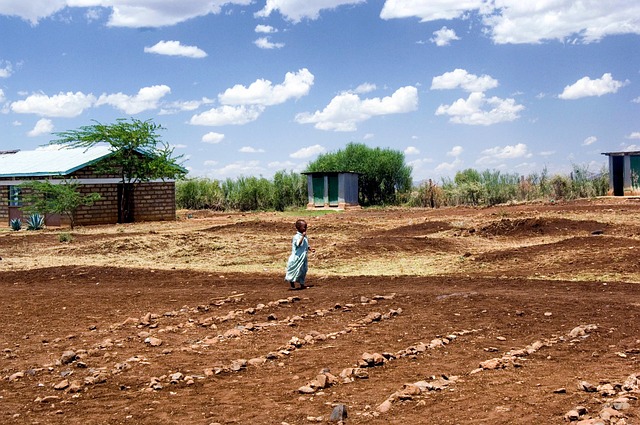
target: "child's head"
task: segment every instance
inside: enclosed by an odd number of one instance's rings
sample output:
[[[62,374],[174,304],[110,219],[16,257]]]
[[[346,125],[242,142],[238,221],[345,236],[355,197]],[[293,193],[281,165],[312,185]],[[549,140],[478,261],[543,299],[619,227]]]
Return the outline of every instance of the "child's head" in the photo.
[[[296,229],[300,232],[302,232],[306,231],[307,228],[307,224],[305,220],[300,219],[296,221],[295,225]]]

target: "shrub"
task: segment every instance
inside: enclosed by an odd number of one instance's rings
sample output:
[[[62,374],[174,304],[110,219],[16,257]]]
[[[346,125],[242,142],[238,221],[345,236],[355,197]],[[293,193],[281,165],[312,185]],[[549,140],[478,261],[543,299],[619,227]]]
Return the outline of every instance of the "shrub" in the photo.
[[[21,230],[22,226],[22,222],[21,219],[17,218],[15,218],[10,220],[10,226],[13,231],[17,231]]]
[[[45,224],[45,217],[39,214],[35,213],[29,216],[27,220],[27,230],[39,230],[43,229]]]
[[[67,232],[64,232],[59,234],[59,241],[62,243],[70,242],[74,239],[73,238],[71,234]]]

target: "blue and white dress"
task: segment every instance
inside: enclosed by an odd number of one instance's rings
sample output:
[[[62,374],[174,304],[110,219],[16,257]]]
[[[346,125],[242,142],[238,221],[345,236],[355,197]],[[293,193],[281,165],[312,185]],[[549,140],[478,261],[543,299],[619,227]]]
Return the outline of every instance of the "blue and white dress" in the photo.
[[[285,280],[291,283],[298,282],[302,285],[304,284],[308,268],[308,252],[309,246],[307,237],[302,235],[302,233],[298,232],[293,236],[292,243],[292,250],[287,263]],[[302,242],[300,243],[301,238],[302,238]]]

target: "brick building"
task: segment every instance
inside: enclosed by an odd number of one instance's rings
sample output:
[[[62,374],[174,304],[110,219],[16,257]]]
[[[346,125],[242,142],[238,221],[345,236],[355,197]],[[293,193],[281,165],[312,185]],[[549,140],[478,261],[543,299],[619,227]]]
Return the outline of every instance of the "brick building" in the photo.
[[[80,206],[76,212],[75,219],[76,225],[109,224],[137,221],[151,221],[174,220],[176,216],[175,191],[175,181],[167,179],[123,185],[121,177],[114,175],[99,175],[96,170],[97,165],[112,154],[109,146],[97,146],[87,149],[67,149],[23,151],[0,151],[0,221],[8,224],[12,218],[23,218],[22,206],[22,192],[26,189],[19,187],[21,183],[32,180],[48,181],[61,184],[72,179],[79,184],[80,194],[99,193],[102,198],[90,206]],[[68,219],[57,214],[45,216],[45,224],[52,226],[68,224]],[[130,198],[129,208],[123,213],[118,201],[123,191],[127,191]]]

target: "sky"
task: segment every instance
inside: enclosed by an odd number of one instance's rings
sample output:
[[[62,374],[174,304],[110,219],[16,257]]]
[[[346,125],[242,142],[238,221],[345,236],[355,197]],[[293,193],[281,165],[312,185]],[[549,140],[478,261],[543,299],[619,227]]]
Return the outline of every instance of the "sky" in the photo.
[[[191,0],[0,0],[0,150],[42,150],[58,133],[97,123],[108,124],[120,119],[152,120],[165,128],[159,134],[193,177],[220,179],[256,176],[271,178],[276,171],[301,172],[321,154],[339,151],[351,142],[403,152],[414,181],[450,179],[467,168],[522,174],[568,174],[576,165],[598,173],[608,164],[603,152],[640,150],[640,3],[636,0]]]

